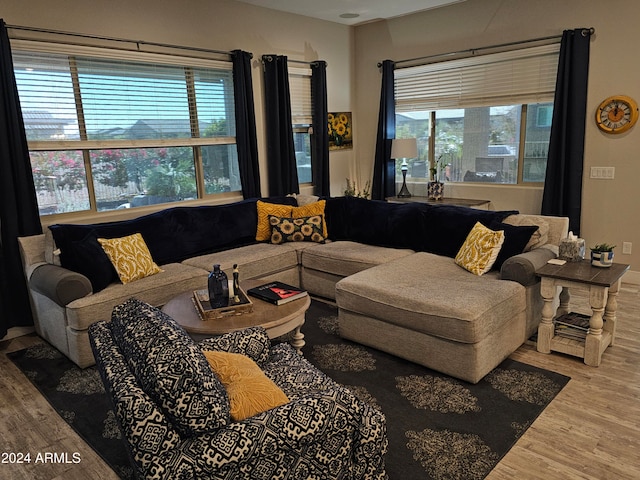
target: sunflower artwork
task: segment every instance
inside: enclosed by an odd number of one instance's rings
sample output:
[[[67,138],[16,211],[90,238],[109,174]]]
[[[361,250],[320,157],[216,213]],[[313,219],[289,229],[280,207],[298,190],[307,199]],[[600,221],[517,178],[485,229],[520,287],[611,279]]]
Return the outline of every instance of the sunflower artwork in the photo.
[[[329,147],[330,150],[348,149],[352,148],[353,143],[352,132],[352,119],[351,112],[340,112],[338,113],[328,113],[328,125]]]

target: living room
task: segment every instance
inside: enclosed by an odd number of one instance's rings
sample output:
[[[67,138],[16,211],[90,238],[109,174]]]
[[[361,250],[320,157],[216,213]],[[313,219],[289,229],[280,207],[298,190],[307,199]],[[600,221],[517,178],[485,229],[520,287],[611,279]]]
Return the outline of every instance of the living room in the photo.
[[[353,112],[353,148],[330,152],[331,194],[337,196],[344,192],[346,177],[364,183],[372,174],[380,91],[380,72],[376,64],[385,59],[401,60],[561,34],[564,29],[592,26],[595,30],[591,43],[590,67],[585,146],[581,235],[588,245],[604,241],[618,245],[616,260],[632,265],[624,280],[627,288],[621,295],[620,315],[628,325],[621,331],[623,353],[606,352],[614,356],[618,382],[633,380],[637,374],[637,326],[631,324],[637,309],[638,262],[636,253],[623,254],[621,245],[639,238],[640,228],[633,220],[638,196],[633,179],[639,168],[634,162],[637,128],[620,135],[604,135],[593,121],[595,109],[602,99],[615,94],[640,97],[635,79],[640,69],[630,60],[632,33],[629,28],[619,28],[625,19],[640,18],[640,6],[631,1],[619,2],[613,7],[602,2],[573,0],[565,2],[511,0],[469,0],[415,14],[353,26],[286,13],[233,1],[190,2],[187,10],[183,3],[166,0],[158,2],[69,1],[52,9],[50,2],[32,1],[27,9],[22,1],[8,0],[0,13],[7,24],[221,50],[241,49],[253,53],[253,70],[260,170],[267,172],[263,86],[259,59],[265,54],[277,53],[299,61],[325,60],[328,64],[327,74],[329,111]],[[539,213],[542,194],[541,186],[448,185],[447,194],[453,197],[490,199],[494,210],[517,209],[524,213]],[[527,351],[518,353],[519,357],[551,369],[564,369],[564,373],[584,380],[584,387],[591,390],[608,388],[607,381],[589,383],[590,371],[580,362],[553,355],[549,357]],[[491,478],[507,478],[532,459],[520,447],[520,456],[493,472]],[[590,167],[615,167],[615,179],[589,178]],[[79,221],[99,221],[133,216],[133,212],[118,211],[98,218],[77,217]],[[537,435],[531,442],[544,443],[543,432],[553,429],[547,425]],[[619,401],[626,402],[631,412],[632,395],[627,391]],[[228,196],[209,203],[226,203],[241,198]],[[605,479],[604,458],[595,470]],[[537,459],[548,469],[557,461]],[[263,194],[268,191],[265,173],[261,177]],[[629,362],[623,374],[617,366]],[[582,453],[585,463],[591,462],[589,454]],[[571,399],[565,408],[569,408],[579,399]],[[311,194],[311,187],[303,186],[302,191]],[[595,420],[590,428],[598,428]]]

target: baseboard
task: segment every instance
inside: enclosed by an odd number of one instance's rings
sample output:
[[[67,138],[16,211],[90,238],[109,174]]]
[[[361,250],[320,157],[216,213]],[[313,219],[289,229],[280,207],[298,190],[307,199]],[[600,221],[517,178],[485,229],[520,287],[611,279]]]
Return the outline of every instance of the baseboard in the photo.
[[[635,285],[640,285],[640,271],[636,271],[628,270],[624,275],[622,279],[622,283],[625,283]]]

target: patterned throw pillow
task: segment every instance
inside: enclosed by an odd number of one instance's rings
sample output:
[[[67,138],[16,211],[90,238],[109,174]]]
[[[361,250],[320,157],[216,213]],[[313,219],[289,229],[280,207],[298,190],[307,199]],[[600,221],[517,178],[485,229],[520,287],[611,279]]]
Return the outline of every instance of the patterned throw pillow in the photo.
[[[316,202],[296,207],[293,207],[291,214],[291,218],[311,217],[309,216],[321,215],[323,216],[322,223],[322,234],[325,239],[328,237],[327,227],[324,215],[325,213],[326,200],[321,200]]]
[[[264,373],[254,361],[242,354],[217,351],[203,351],[204,355],[215,373],[226,389],[230,404],[230,415],[233,420],[240,421],[273,408],[286,404],[289,400],[285,393],[271,380]]]
[[[479,276],[489,271],[495,262],[504,241],[504,231],[494,231],[477,222],[469,233],[464,243],[458,252],[454,262],[472,273]]]
[[[323,215],[315,215],[310,217],[290,218],[285,218],[274,216],[269,216],[269,221],[272,228],[271,239],[271,243],[275,244],[279,244],[287,242],[294,242],[309,241],[319,243],[324,242],[325,238],[322,233]]]
[[[256,202],[257,210],[257,222],[256,241],[268,241],[271,237],[271,227],[269,221],[269,216],[271,215],[283,217],[290,217],[293,206],[287,205],[275,204],[259,201]]]
[[[162,271],[153,260],[146,244],[141,234],[137,233],[125,237],[110,239],[98,238],[98,241],[104,250],[116,270],[121,281],[124,284],[158,273]]]

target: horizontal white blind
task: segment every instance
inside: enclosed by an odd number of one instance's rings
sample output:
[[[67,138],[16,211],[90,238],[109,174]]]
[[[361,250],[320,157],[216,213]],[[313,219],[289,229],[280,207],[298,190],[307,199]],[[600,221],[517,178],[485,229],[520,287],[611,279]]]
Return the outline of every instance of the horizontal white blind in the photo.
[[[152,137],[165,138],[190,137],[190,125],[189,106],[184,69],[175,67],[81,58],[77,60],[77,68],[88,139],[93,140],[108,138],[116,136],[121,138],[140,139]]]
[[[193,70],[197,117],[200,131],[198,136],[203,137],[236,136],[236,130],[233,83],[233,75],[231,70],[209,69],[199,68]]]
[[[312,120],[313,112],[311,94],[311,69],[288,68],[291,103],[291,108],[292,124],[296,126],[308,126],[312,124]]]
[[[548,102],[553,100],[557,70],[559,43],[505,52],[484,55],[411,67],[396,69],[394,73],[395,81],[396,112],[419,111],[439,109]]]
[[[232,72],[230,68],[208,68],[122,60],[35,52],[13,51],[14,65],[28,141],[75,140],[141,140],[233,136],[235,128]]]
[[[79,124],[75,102],[73,82],[71,77],[68,56],[56,54],[45,55],[32,52],[12,51],[14,70],[27,137],[30,141],[63,139],[79,139]]]

